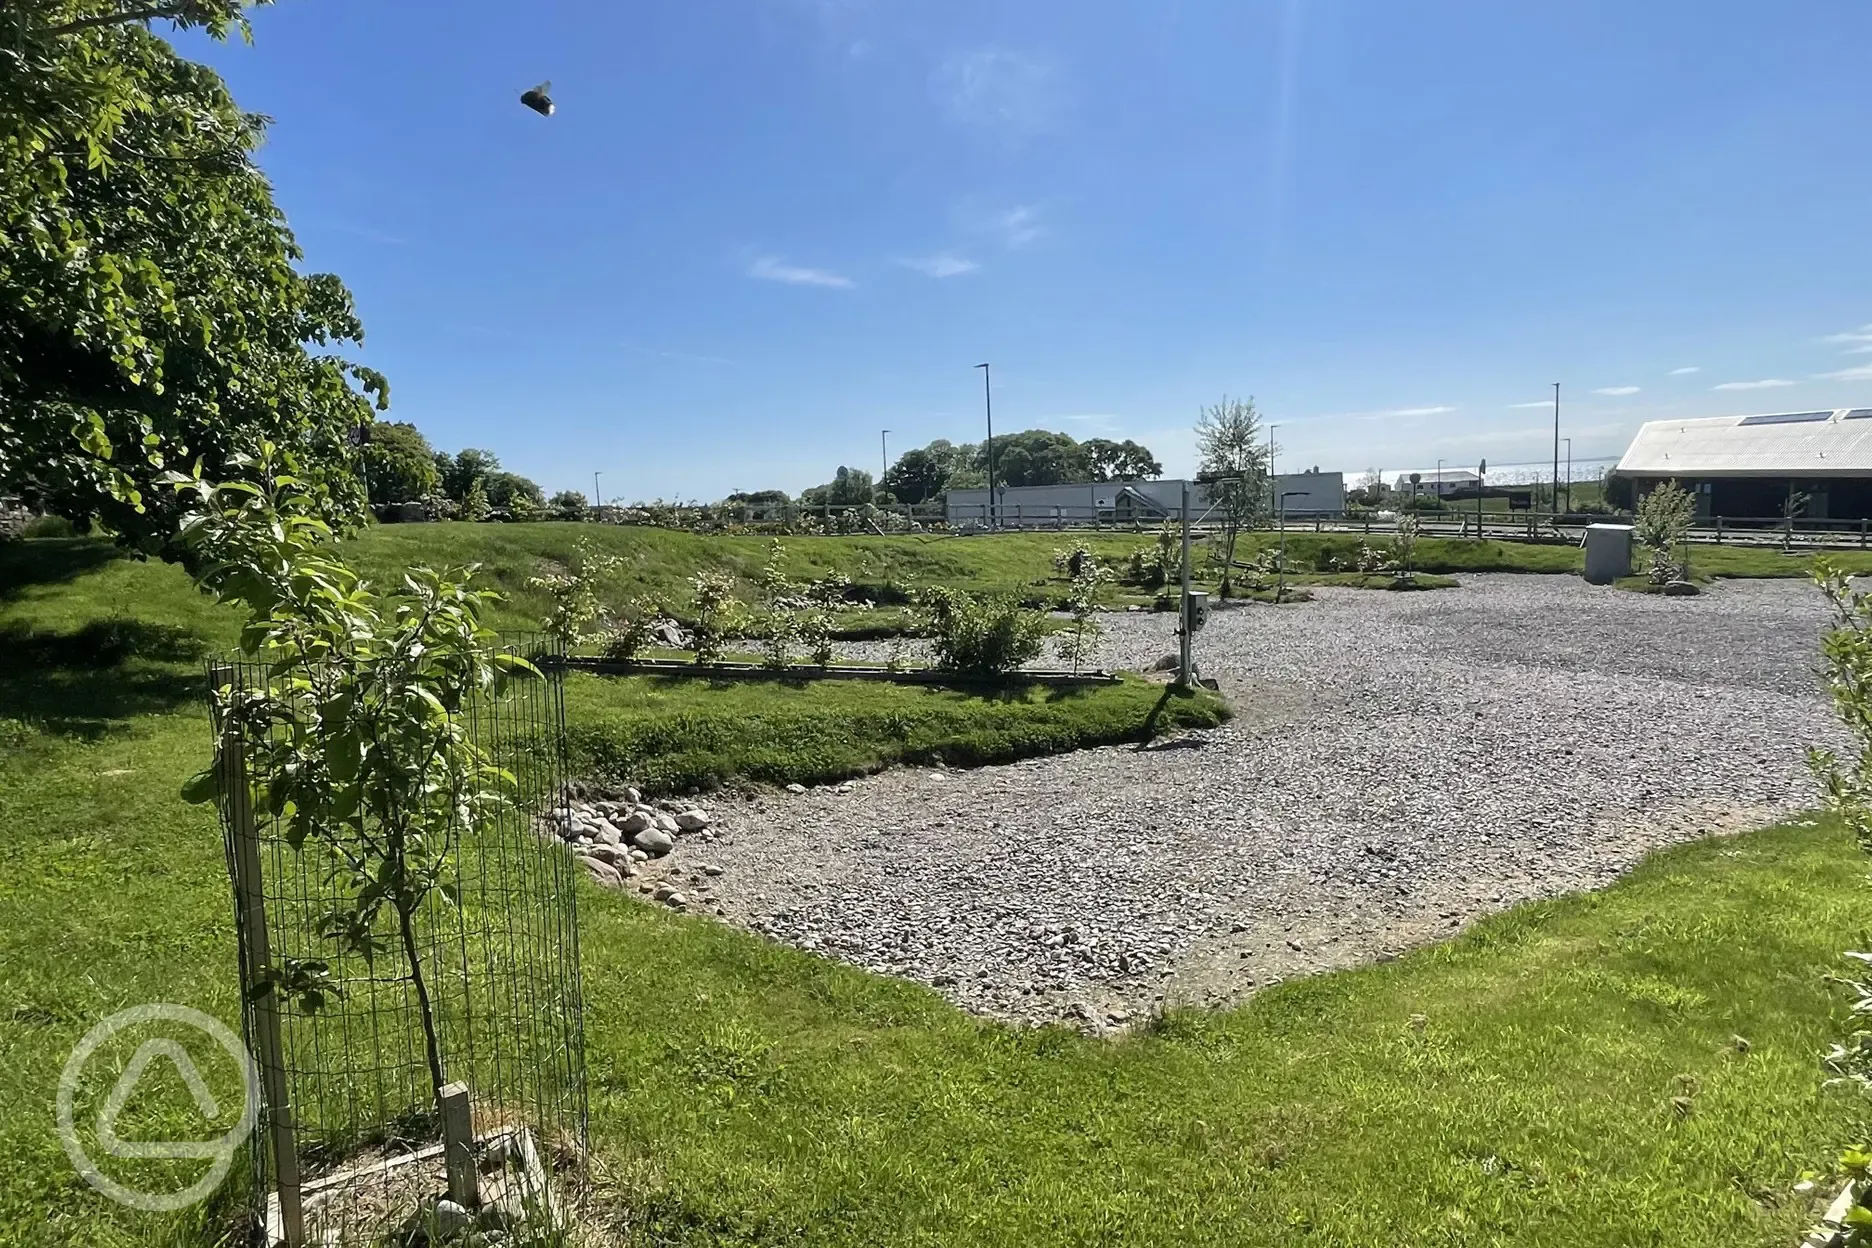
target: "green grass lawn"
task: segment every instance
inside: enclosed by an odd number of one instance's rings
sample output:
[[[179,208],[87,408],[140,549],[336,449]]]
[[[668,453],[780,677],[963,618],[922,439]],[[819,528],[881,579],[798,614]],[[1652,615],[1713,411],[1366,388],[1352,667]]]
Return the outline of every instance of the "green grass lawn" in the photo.
[[[1177,1013],[1118,1042],[998,1026],[963,1016],[931,993],[594,888],[581,894],[593,1143],[615,1214],[639,1243],[669,1245],[1081,1244],[1786,1246],[1814,1212],[1788,1188],[1865,1125],[1863,1100],[1822,1086],[1818,1056],[1843,1023],[1843,1000],[1821,981],[1866,940],[1865,861],[1838,826],[1822,821],[1673,849],[1606,892],[1522,907],[1393,963],[1284,984],[1231,1011]],[[215,1209],[166,1221],[111,1205],[82,1186],[53,1133],[53,1087],[72,1044],[100,1017],[135,1003],[170,1001],[237,1018],[231,908],[215,818],[175,796],[210,748],[194,651],[228,640],[230,622],[169,569],[33,547],[0,555],[0,1245],[20,1248],[211,1244]],[[569,693],[574,723],[657,697],[653,681],[598,690],[579,680]],[[185,1091],[168,1087],[131,1112],[148,1129],[184,1123]],[[733,714],[768,713],[743,687],[722,691]]]

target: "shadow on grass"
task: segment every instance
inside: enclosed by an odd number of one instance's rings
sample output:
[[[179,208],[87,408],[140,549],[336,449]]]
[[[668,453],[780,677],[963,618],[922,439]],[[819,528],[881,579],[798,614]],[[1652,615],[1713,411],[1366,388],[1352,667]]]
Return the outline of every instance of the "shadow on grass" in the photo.
[[[123,556],[123,552],[107,541],[91,538],[62,538],[0,543],[0,601],[16,599],[30,587],[68,582]]]
[[[204,675],[175,665],[199,660],[206,652],[206,642],[183,628],[122,617],[94,620],[73,632],[38,631],[15,625],[0,629],[0,653],[8,660],[0,668],[0,718],[30,722],[52,733],[96,740],[138,715],[166,712],[204,695]]]

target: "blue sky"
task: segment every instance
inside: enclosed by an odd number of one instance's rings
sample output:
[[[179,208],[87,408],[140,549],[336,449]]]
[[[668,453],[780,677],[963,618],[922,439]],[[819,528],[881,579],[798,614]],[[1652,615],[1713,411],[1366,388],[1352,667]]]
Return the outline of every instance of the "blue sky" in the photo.
[[[981,437],[980,360],[994,362],[996,429],[1039,427],[1146,441],[1174,474],[1193,468],[1192,421],[1205,401],[1250,394],[1280,428],[1281,464],[1363,470],[1547,459],[1554,380],[1577,460],[1617,453],[1642,419],[1872,403],[1872,163],[1866,162],[1872,6],[1861,0],[1567,0],[1506,4],[1471,0],[706,0],[629,5],[581,0],[286,0],[256,14],[256,46],[183,44],[223,69],[243,105],[276,118],[262,161],[314,267],[339,272],[357,295],[369,336],[364,358],[391,376],[395,418],[416,422],[440,447],[485,446],[542,484],[642,497],[716,498],[733,489],[807,487],[844,462],[876,470],[882,427],[894,448]],[[560,113],[546,120],[520,107],[519,91],[550,78]]]

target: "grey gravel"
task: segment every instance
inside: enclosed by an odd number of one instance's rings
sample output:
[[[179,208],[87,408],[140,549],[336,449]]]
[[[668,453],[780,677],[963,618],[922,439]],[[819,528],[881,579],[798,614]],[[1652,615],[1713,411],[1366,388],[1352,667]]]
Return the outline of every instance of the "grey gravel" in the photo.
[[[1698,598],[1666,599],[1587,586],[1573,577],[1469,576],[1461,589],[1410,594],[1327,589],[1311,604],[1217,610],[1196,646],[1204,674],[1218,679],[1240,716],[1224,728],[1142,748],[1116,747],[974,771],[902,769],[850,785],[721,801],[712,812],[715,899],[730,920],[807,949],[930,985],[960,1005],[992,1015],[1104,1029],[1165,1002],[1226,1001],[1300,973],[1392,956],[1523,900],[1603,885],[1657,846],[1761,823],[1816,802],[1803,750],[1838,735],[1814,670],[1824,606],[1805,582],[1721,582]],[[1107,615],[1100,665],[1140,669],[1173,646],[1169,615]]]

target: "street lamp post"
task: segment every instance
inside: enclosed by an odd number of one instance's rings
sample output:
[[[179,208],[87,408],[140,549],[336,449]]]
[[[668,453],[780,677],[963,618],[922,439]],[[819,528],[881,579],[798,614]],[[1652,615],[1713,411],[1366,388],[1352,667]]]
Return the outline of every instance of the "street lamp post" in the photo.
[[[1277,448],[1273,437],[1274,431],[1281,425],[1271,423],[1267,427],[1268,438],[1267,445],[1267,465],[1270,501],[1278,511],[1278,503],[1275,497],[1278,487],[1275,477],[1275,459]]]
[[[1571,479],[1571,437],[1563,438],[1565,445],[1565,454],[1566,470],[1565,481],[1566,505],[1565,510],[1570,513],[1571,509],[1570,499]]]
[[[1445,484],[1442,476],[1444,460],[1440,457],[1437,461],[1436,485],[1435,490],[1440,501],[1447,492],[1445,488]]]
[[[881,470],[879,480],[879,487],[882,488],[883,478],[888,472],[889,461],[888,456],[888,440],[889,429],[882,429],[880,433],[881,447]]]
[[[1551,502],[1556,511],[1559,506],[1559,469],[1561,436],[1560,431],[1560,399],[1561,383],[1554,382],[1554,461],[1553,465],[1554,479],[1554,490]]]
[[[602,505],[602,498],[599,486],[599,480],[601,473],[598,471],[594,471],[594,487],[593,504],[594,510]]]
[[[987,431],[986,452],[988,483],[988,520],[990,529],[996,528],[997,509],[995,491],[996,485],[992,422],[991,373],[990,364],[985,362],[976,366],[984,372],[984,397]]]

